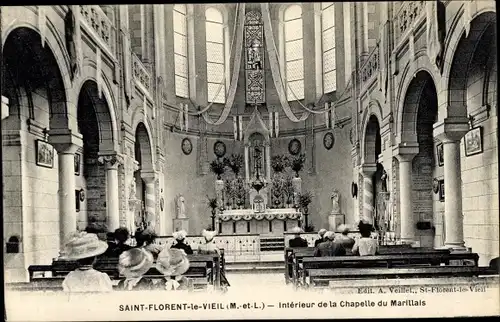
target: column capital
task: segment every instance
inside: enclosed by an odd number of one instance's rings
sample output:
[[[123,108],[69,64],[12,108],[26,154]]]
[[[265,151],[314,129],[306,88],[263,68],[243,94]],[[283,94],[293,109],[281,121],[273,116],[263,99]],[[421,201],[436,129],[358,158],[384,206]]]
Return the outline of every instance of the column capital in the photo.
[[[419,146],[418,142],[401,142],[393,148],[393,155],[397,158],[399,162],[408,162],[412,161],[415,156],[419,153]]]
[[[123,155],[116,152],[102,152],[104,153],[99,152],[98,155],[98,162],[102,165],[106,165],[108,168],[117,167],[121,164],[123,165],[125,161],[124,162],[124,157]]]
[[[377,165],[374,163],[365,163],[361,165],[361,169],[360,169],[363,176],[371,176],[375,173],[377,169]]]
[[[147,184],[149,183],[153,183],[154,181],[157,177],[157,172],[153,170],[141,170],[141,174],[140,172],[141,177]]]
[[[433,133],[434,137],[438,138],[441,142],[446,143],[460,141],[470,129],[469,124],[469,119],[465,117],[454,117],[452,118],[447,118],[442,121],[436,122],[433,127]]]
[[[83,136],[79,133],[73,131],[69,129],[52,129],[48,131],[49,137],[48,141],[56,150],[60,154],[74,154],[79,148],[83,146],[83,139],[82,141]]]

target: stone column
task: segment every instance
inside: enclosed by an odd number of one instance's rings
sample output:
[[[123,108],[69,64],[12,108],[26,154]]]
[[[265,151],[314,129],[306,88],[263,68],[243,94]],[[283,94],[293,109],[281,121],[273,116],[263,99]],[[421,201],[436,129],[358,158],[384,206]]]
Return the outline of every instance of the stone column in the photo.
[[[373,224],[374,201],[373,184],[373,178],[372,178],[376,171],[376,164],[370,164],[366,163],[362,165],[361,170],[363,177],[363,220]]]
[[[444,183],[446,192],[444,217],[445,225],[445,247],[455,249],[464,250],[465,246],[463,228],[462,197],[461,171],[460,148],[460,141],[469,130],[468,118],[448,118],[434,125],[434,136],[438,138],[443,144],[444,160]]]
[[[155,187],[156,173],[153,171],[147,171],[141,170],[141,177],[145,183],[145,208],[147,216],[146,219],[151,226],[156,230],[157,226],[156,217],[156,200]]]
[[[106,200],[107,222],[108,230],[113,231],[120,227],[120,215],[119,192],[120,190],[118,178],[118,168],[120,164],[123,164],[123,157],[117,154],[112,155],[101,155],[98,159],[99,163],[104,164],[106,168]]]
[[[415,217],[413,213],[412,186],[412,161],[419,151],[418,143],[414,142],[408,143],[400,143],[400,144],[394,148],[395,155],[399,162],[400,201],[400,224],[401,230],[400,235],[403,243],[411,243],[415,241]]]
[[[60,234],[60,248],[62,249],[69,235],[73,232],[77,230],[77,217],[75,206],[75,194],[74,155],[78,148],[83,146],[82,135],[77,133],[73,133],[68,129],[54,129],[49,131],[49,143],[54,146],[58,154],[58,176],[59,188],[58,192],[59,198],[59,212]]]

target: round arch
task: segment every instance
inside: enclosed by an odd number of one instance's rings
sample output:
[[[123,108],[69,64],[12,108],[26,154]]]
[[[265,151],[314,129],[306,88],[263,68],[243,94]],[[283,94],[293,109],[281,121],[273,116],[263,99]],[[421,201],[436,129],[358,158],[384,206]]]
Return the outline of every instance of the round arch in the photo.
[[[365,125],[364,130],[364,134],[362,148],[363,164],[375,164],[381,151],[381,143],[380,126],[380,122],[375,113],[371,113]]]
[[[397,125],[397,131],[398,143],[405,142],[417,142],[417,117],[420,105],[424,96],[426,100],[430,100],[430,104],[436,105],[437,110],[437,90],[431,74],[425,70],[421,69],[411,79],[406,90],[405,95],[401,97],[401,103],[398,108]]]
[[[466,118],[468,114],[467,109],[467,91],[469,72],[474,58],[480,43],[484,38],[492,36],[487,30],[495,30],[496,20],[496,14],[494,6],[483,8],[474,13],[471,20],[467,37],[465,35],[465,27],[456,23],[452,29],[450,38],[444,52],[445,64],[443,70],[443,79],[446,80],[444,94],[447,100],[445,117],[453,117]]]
[[[153,148],[152,150],[151,138],[149,130],[144,122],[139,122],[135,127],[135,154],[135,159],[139,162],[141,170],[151,171],[154,169]]]

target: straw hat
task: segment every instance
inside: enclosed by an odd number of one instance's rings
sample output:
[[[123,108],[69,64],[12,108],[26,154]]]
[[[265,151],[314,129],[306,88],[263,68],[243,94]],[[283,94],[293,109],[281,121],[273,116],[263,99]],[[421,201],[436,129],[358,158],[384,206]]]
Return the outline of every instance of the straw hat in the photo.
[[[335,233],[331,231],[327,231],[326,233],[325,231],[324,238],[330,240],[334,240],[335,238]]]
[[[176,276],[184,274],[189,268],[189,261],[185,252],[181,249],[169,248],[171,249],[164,249],[158,256],[156,263],[156,269],[161,273],[166,276]]]
[[[328,231],[325,229],[320,229],[318,232],[319,237],[324,237],[324,234]]]
[[[146,273],[152,266],[154,262],[153,255],[149,252],[141,248],[133,248],[120,254],[118,264],[118,269],[120,274],[128,278],[133,278],[140,277]]]
[[[340,233],[347,233],[351,230],[350,229],[347,225],[343,224],[342,224],[338,226],[337,229]]]
[[[182,240],[186,238],[187,236],[187,232],[184,230],[179,230],[181,231],[177,231],[172,234],[175,239],[178,240]]]
[[[99,239],[97,235],[93,233],[88,233],[83,231],[81,232],[76,232],[71,235],[66,244],[64,250],[61,254],[61,258],[69,260],[76,260],[85,258],[94,257],[102,254],[106,251],[108,247],[107,243]]]
[[[299,234],[303,232],[301,228],[299,227],[295,227],[291,229],[291,232],[297,234]]]
[[[203,230],[202,232],[202,236],[204,237],[207,242],[209,242],[214,239],[214,238],[217,234],[217,232],[215,231],[211,231]]]

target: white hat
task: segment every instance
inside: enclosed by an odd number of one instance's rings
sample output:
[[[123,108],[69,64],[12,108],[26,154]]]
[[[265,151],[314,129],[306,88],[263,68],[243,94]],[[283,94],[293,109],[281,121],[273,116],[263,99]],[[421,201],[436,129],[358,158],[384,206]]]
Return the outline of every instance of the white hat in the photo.
[[[107,249],[109,245],[105,242],[100,240],[97,235],[93,233],[88,233],[83,231],[81,232],[76,232],[71,235],[66,244],[63,252],[61,258],[69,260],[76,260],[86,258],[94,257],[103,254]]]
[[[299,227],[295,227],[291,229],[291,232],[297,234],[299,234],[303,232],[303,230]]]
[[[331,231],[327,231],[326,233],[325,231],[324,237],[325,239],[334,240],[335,236],[335,233]]]
[[[118,264],[118,269],[120,274],[126,277],[133,278],[140,277],[146,273],[152,266],[154,262],[153,255],[149,252],[142,248],[133,248],[120,254]]]
[[[214,237],[218,234],[216,233],[218,232],[214,231],[203,230],[201,235],[204,237],[207,242],[208,242],[214,239]]]
[[[345,233],[349,232],[350,230],[349,226],[345,225],[346,224],[342,224],[338,226],[337,229],[338,232]]]
[[[328,231],[325,229],[321,229],[318,231],[318,235],[321,237],[324,237],[324,234]]]
[[[177,240],[182,240],[186,238],[187,236],[187,232],[184,230],[179,230],[181,231],[177,231],[172,234],[173,237]]]
[[[172,248],[169,249],[165,248],[158,256],[156,263],[156,269],[161,273],[166,276],[178,276],[184,274],[189,268],[189,261],[186,254],[184,250],[180,249]]]

